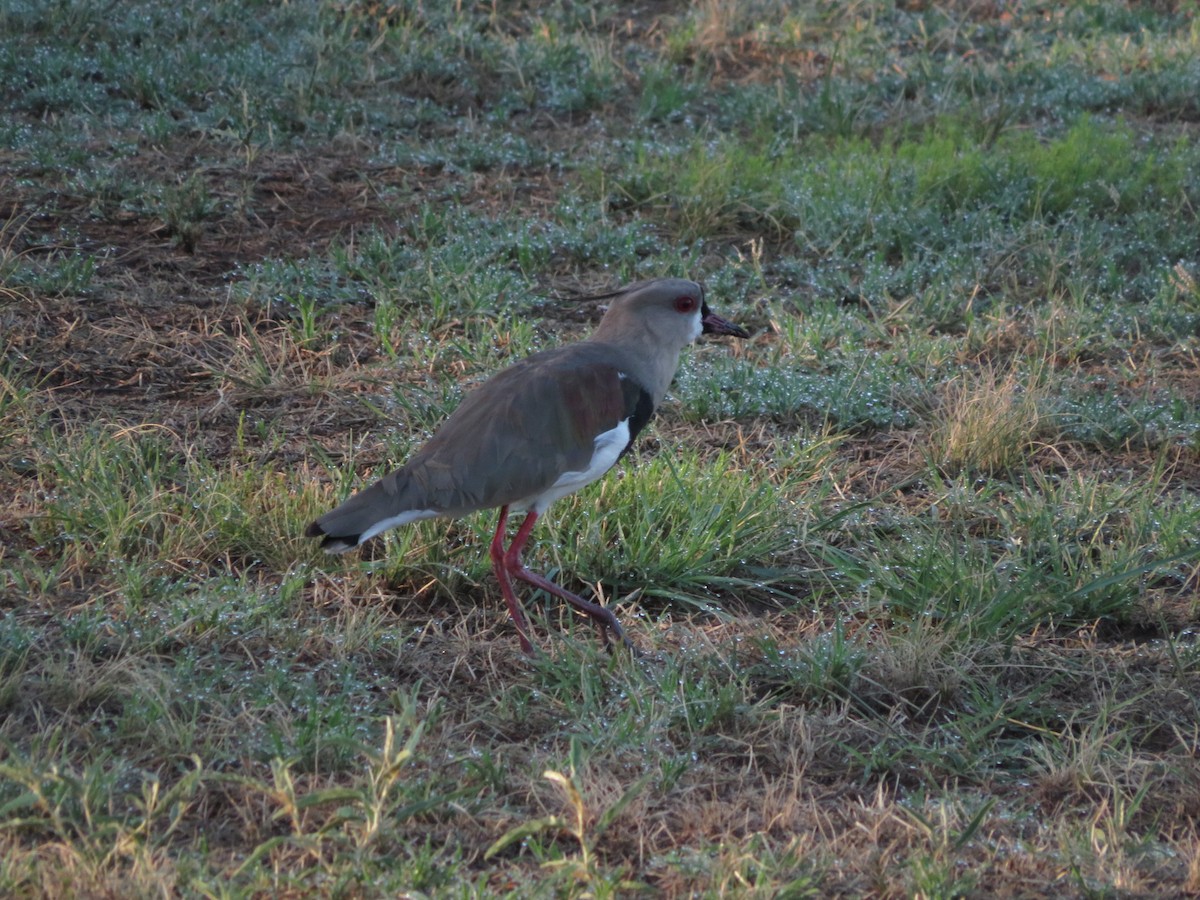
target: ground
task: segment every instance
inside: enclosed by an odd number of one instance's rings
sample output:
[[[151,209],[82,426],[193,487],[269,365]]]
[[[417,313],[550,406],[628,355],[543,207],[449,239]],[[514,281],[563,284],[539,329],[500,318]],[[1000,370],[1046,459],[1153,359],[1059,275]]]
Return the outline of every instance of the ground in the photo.
[[[407,3],[177,9],[149,1],[106,13],[87,4],[11,5],[0,21],[16,52],[0,66],[8,123],[0,131],[0,492],[0,888],[15,895],[510,896],[1178,896],[1200,893],[1198,369],[1196,15],[1187,5],[875,4],[797,10],[779,3],[459,5],[442,12]],[[642,655],[607,652],[584,625],[541,595],[526,597],[539,654],[521,654],[486,562],[491,515],[407,528],[349,558],[326,559],[301,536],[307,522],[365,480],[400,462],[473,384],[521,354],[586,335],[602,309],[571,298],[656,274],[703,279],[715,310],[753,331],[750,341],[706,341],[688,354],[671,396],[636,452],[606,479],[555,507],[536,536],[530,562],[614,606]]]

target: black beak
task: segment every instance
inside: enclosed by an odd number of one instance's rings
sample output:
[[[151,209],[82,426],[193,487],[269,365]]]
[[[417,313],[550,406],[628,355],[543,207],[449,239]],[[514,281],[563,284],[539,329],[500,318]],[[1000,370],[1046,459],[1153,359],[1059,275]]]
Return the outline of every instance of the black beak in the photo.
[[[707,302],[702,302],[701,312],[702,316],[702,334],[709,334],[728,335],[740,338],[749,338],[749,333],[745,329],[728,321],[712,312],[709,308]]]

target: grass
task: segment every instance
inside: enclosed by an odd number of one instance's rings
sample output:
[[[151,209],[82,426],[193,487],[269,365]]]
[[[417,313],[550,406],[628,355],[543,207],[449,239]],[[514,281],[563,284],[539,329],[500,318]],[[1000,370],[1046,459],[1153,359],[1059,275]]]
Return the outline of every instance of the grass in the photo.
[[[68,1],[0,8],[0,179],[6,199],[0,251],[0,893],[24,896],[717,897],[1181,896],[1200,891],[1198,399],[1198,20],[1190,4],[796,4],[737,0],[658,8],[622,4],[222,4],[182,9],[154,0],[108,6]],[[637,451],[604,480],[557,504],[533,534],[526,559],[573,590],[614,607],[643,656],[605,653],[586,624],[537,591],[523,596],[540,655],[521,655],[486,559],[495,514],[407,526],[354,556],[328,559],[300,535],[313,516],[411,453],[472,386],[511,359],[587,334],[599,310],[566,299],[658,274],[702,279],[713,308],[754,332],[751,340],[696,345]]]
[[[1027,386],[1015,373],[998,373],[986,368],[978,373],[963,376],[946,384],[941,406],[936,410],[929,437],[929,453],[934,464],[955,470],[964,469],[992,474],[1013,469],[1032,454],[1044,432],[1046,418],[1035,375]]]

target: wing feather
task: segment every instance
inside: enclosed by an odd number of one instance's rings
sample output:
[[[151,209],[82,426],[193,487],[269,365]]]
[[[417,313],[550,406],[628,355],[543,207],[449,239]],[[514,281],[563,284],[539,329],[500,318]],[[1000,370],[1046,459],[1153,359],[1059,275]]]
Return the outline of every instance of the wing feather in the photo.
[[[631,439],[653,414],[653,402],[648,393],[615,365],[595,358],[585,344],[537,354],[503,371],[470,394],[424,447],[395,475],[410,481],[413,507],[439,509],[450,515],[512,503],[549,489],[563,472],[587,470],[595,450],[595,438],[629,419]]]

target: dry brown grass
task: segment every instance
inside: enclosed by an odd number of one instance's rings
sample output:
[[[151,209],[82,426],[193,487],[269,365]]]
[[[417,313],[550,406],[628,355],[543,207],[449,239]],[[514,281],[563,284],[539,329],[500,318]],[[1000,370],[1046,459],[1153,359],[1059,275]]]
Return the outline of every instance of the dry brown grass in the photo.
[[[934,411],[928,437],[928,453],[930,461],[953,474],[964,470],[992,474],[1019,467],[1040,446],[1052,437],[1046,398],[1037,374],[1025,376],[1015,370],[999,371],[988,364],[967,372],[943,385],[940,402]]]

